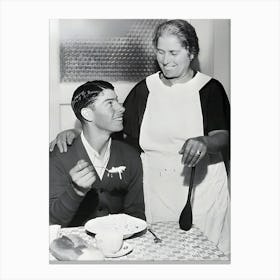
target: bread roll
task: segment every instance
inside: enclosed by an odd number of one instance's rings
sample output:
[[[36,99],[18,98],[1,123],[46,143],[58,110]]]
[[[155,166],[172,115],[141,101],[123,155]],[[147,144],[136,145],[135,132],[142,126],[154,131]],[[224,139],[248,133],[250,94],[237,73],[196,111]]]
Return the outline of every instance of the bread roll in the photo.
[[[50,245],[50,251],[54,257],[58,260],[75,260],[83,253],[81,249],[77,247],[76,249],[75,246],[72,240],[65,236],[62,236],[62,237],[55,239]]]
[[[70,235],[68,236],[63,236],[54,240],[53,241],[50,245],[50,251],[53,256],[58,260],[63,261],[88,260],[103,260],[104,258],[103,253],[102,255],[101,251],[94,247],[87,244],[82,238],[77,235]]]

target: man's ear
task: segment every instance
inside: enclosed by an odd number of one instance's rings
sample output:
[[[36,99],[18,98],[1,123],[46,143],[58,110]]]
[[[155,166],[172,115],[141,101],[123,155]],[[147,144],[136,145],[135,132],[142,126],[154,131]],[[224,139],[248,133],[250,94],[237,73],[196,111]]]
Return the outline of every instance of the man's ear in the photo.
[[[189,54],[189,59],[192,61],[194,58],[194,54],[189,53],[191,54]]]
[[[89,108],[82,108],[81,110],[81,114],[84,119],[90,122],[92,122],[94,118],[93,113],[93,111]]]

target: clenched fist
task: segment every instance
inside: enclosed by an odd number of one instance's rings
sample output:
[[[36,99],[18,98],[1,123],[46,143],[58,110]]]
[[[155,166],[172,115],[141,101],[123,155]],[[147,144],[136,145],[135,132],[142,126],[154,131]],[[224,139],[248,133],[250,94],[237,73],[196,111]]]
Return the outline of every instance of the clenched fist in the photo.
[[[96,176],[92,165],[89,164],[89,163],[82,159],[78,161],[76,165],[71,169],[69,173],[74,183],[74,189],[77,194],[81,196],[83,196],[90,190],[92,185],[95,181],[96,180]]]

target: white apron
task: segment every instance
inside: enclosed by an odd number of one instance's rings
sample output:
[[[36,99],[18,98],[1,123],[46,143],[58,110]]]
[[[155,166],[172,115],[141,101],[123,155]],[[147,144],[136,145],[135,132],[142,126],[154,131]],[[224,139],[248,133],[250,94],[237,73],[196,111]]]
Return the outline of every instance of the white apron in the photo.
[[[144,195],[147,221],[151,223],[162,221],[179,221],[180,214],[186,203],[187,199],[190,176],[190,169],[181,163],[182,156],[178,153],[187,139],[203,135],[203,121],[199,90],[212,78],[197,71],[194,78],[185,84],[176,84],[171,87],[164,85],[159,78],[159,72],[146,78],[149,94],[140,132],[140,145],[144,152],[141,156],[144,170]],[[192,200],[193,216],[193,223],[200,228],[209,239],[217,244],[225,253],[229,253],[229,196],[226,171],[220,154],[205,157],[196,167]]]

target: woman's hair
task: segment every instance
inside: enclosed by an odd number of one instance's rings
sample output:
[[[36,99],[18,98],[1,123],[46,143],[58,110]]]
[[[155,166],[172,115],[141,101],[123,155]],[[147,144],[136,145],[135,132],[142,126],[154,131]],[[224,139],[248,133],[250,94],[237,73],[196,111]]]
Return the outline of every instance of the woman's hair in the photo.
[[[192,54],[193,54],[195,58],[198,54],[199,52],[199,47],[198,38],[195,30],[193,26],[186,21],[184,20],[175,19],[177,20],[171,20],[164,22],[157,26],[157,27],[154,33],[153,40],[153,44],[156,49],[158,41],[158,40],[160,36],[167,35],[173,35],[177,37],[181,42],[183,46],[184,47]]]
[[[94,81],[90,81],[80,86],[74,91],[71,103],[72,108],[77,118],[83,123],[85,120],[81,114],[81,110],[86,107],[95,102],[96,99],[101,92],[105,89],[109,89],[114,90],[114,88],[112,84],[108,82],[100,80],[96,80]]]

